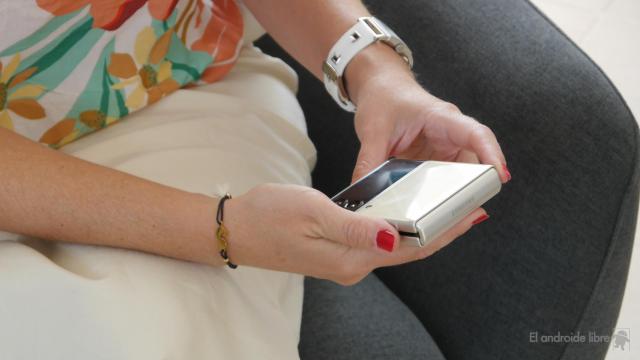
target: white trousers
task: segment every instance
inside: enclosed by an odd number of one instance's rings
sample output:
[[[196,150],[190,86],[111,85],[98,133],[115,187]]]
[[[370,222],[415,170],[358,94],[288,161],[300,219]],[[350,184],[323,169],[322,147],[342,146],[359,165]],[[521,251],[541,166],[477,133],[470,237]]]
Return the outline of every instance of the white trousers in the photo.
[[[0,240],[0,360],[79,359],[297,359],[303,292],[303,276],[242,266],[235,270],[215,268],[122,249],[49,242],[2,232]],[[223,186],[233,195],[239,195],[259,183],[270,182],[310,185],[310,172],[315,163],[315,149],[307,136],[303,115],[295,98],[297,78],[290,67],[247,46],[233,71],[222,82],[195,89],[181,90],[112,126],[74,142],[61,150],[71,155],[187,191],[214,194]]]

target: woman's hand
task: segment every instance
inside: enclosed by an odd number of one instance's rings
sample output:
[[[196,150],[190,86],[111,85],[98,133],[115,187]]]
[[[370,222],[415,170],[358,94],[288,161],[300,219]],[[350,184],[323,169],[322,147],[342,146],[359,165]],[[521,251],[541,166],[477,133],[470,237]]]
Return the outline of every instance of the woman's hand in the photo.
[[[506,165],[506,161],[494,134],[488,127],[465,115],[454,105],[439,99],[426,91],[417,83],[400,57],[386,45],[376,44],[354,59],[347,69],[347,81],[349,92],[358,108],[355,118],[355,128],[361,143],[361,148],[353,175],[354,181],[366,174],[391,156],[413,159],[484,163],[494,165],[498,171],[503,182],[509,181],[510,175]],[[384,64],[380,58],[386,59]]]
[[[310,188],[292,185],[265,184],[256,187],[245,194],[225,202],[225,225],[229,230],[229,256],[234,263],[280,271],[292,272],[330,280],[345,285],[355,284],[376,268],[395,265],[424,258],[434,253],[469,229],[473,222],[486,214],[480,209],[475,211],[453,228],[424,248],[399,246],[398,234],[395,228],[383,220],[369,217],[346,210],[338,206],[322,193]]]

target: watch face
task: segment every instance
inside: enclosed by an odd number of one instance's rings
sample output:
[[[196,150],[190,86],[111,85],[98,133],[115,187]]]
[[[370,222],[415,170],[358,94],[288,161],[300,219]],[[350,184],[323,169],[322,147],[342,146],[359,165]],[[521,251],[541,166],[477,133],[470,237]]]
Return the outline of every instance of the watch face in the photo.
[[[393,184],[407,175],[422,163],[422,161],[396,159],[392,159],[384,164],[373,172],[341,192],[332,198],[335,203],[349,210],[356,211],[376,196]]]

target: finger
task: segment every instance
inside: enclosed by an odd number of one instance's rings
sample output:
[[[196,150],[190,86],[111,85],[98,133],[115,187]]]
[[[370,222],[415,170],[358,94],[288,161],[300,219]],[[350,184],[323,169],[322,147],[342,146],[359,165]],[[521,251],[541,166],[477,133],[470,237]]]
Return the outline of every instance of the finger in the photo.
[[[460,162],[464,163],[477,164],[479,163],[479,159],[475,153],[467,150],[463,150],[461,151],[460,151],[455,160],[455,162]]]
[[[419,248],[408,246],[399,246],[397,250],[390,256],[378,256],[381,266],[392,266],[414,261],[423,259],[431,255],[448,245],[457,238],[463,235],[473,226],[489,218],[484,209],[478,208],[464,218],[459,222],[436,239],[423,247]]]
[[[476,126],[472,127],[469,133],[467,143],[464,147],[466,149],[472,151],[476,154],[481,163],[494,165],[500,176],[500,179],[505,183],[511,179],[511,176],[506,166],[506,160],[495,135],[491,129],[485,125],[476,122]]]
[[[389,141],[388,134],[381,132],[375,132],[365,137],[363,137],[360,150],[358,156],[352,178],[352,183],[358,180],[381,164],[388,158],[389,152]]]
[[[455,116],[454,126],[449,133],[452,141],[458,146],[466,150],[474,152],[478,157],[481,163],[494,165],[499,174],[501,181],[506,182],[510,180],[510,174],[506,165],[506,159],[494,134],[489,127],[466,115],[460,113]]]
[[[323,210],[322,219],[322,230],[323,236],[327,239],[353,248],[368,249],[378,249],[385,252],[393,252],[398,246],[399,234],[395,228],[383,219],[375,218],[363,215],[342,208],[332,203]]]

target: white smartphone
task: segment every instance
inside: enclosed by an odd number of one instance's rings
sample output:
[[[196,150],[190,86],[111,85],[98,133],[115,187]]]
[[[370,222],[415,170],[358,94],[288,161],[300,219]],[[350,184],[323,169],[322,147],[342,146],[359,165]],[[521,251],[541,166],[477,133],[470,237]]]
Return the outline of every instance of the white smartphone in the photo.
[[[390,159],[368,174],[333,197],[333,201],[340,206],[359,213],[384,219],[397,228],[401,236],[401,245],[421,247],[432,241],[498,193],[502,187],[498,173],[493,166],[489,165],[433,161],[421,161],[401,159]]]

